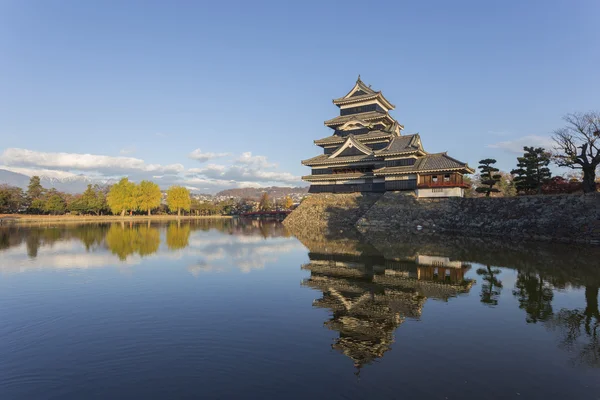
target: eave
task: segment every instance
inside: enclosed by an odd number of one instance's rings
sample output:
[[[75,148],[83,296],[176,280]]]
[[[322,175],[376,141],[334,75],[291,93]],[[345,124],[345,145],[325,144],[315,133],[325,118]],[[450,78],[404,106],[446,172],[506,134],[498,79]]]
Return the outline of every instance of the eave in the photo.
[[[383,96],[382,92],[379,91],[373,94],[369,94],[365,95],[350,97],[345,97],[332,100],[333,103],[339,107],[343,105],[362,102],[376,99],[380,101],[388,110],[392,110],[396,107]]]

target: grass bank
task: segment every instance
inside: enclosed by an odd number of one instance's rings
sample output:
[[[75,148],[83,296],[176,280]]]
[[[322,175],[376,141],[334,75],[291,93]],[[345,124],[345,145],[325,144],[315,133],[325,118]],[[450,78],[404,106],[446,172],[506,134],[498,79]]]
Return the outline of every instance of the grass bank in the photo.
[[[145,215],[125,216],[124,217],[111,215],[110,216],[74,215],[39,215],[5,214],[0,214],[0,225],[32,223],[72,223],[95,222],[109,222],[132,221],[145,221],[149,220],[154,221],[184,220],[205,219],[224,219],[233,218],[230,216],[190,216],[164,215],[153,215],[149,216]]]

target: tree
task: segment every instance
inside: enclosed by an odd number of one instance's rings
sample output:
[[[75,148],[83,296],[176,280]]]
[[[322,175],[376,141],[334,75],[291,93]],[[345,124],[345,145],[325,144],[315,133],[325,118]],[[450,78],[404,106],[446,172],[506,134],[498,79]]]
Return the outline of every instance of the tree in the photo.
[[[73,204],[68,208],[72,208],[82,213],[93,213],[99,215],[102,210],[106,208],[106,200],[104,194],[98,185],[94,185],[88,184],[86,191],[79,198],[74,200]]]
[[[142,180],[137,189],[137,204],[138,208],[142,211],[147,211],[148,215],[151,216],[151,210],[158,207],[161,202],[161,193],[160,189],[158,185],[150,181]]]
[[[541,148],[528,147],[524,146],[524,156],[517,158],[518,162],[517,166],[518,168],[511,171],[511,174],[515,175],[514,180],[517,191],[524,194],[533,193],[541,194],[542,185],[548,182],[551,178],[551,173],[548,167],[550,160],[551,154]]]
[[[271,209],[271,203],[268,195],[267,192],[263,192],[259,203],[259,207],[260,211],[270,211]]]
[[[166,201],[169,208],[172,212],[177,211],[177,215],[180,216],[182,209],[188,211],[190,210],[191,205],[191,201],[190,194],[189,190],[184,187],[178,186],[171,186],[167,192],[167,197]]]
[[[41,199],[44,193],[44,189],[41,184],[41,181],[39,176],[32,176],[29,183],[27,193],[27,197],[29,201],[32,201],[37,199]]]
[[[63,198],[57,193],[52,193],[44,203],[43,208],[45,212],[55,215],[64,213],[66,209],[66,204]]]
[[[136,185],[128,180],[128,178],[122,178],[119,182],[111,187],[106,200],[113,214],[120,214],[124,216],[126,211],[131,211],[137,207],[135,193],[136,189]]]
[[[554,158],[557,165],[567,167],[574,169],[579,169],[583,171],[583,187],[584,193],[595,192],[597,187],[595,182],[596,176],[596,170],[600,163],[600,112],[589,112],[587,113],[576,113],[568,114],[563,118],[567,124],[564,128],[559,129],[554,132],[553,138],[557,146]]]
[[[496,159],[484,159],[479,162],[480,164],[478,168],[480,169],[480,182],[482,186],[477,187],[476,190],[479,193],[485,193],[485,197],[489,197],[491,193],[497,193],[501,191],[493,187],[498,183],[502,176],[496,173],[500,170],[492,166],[492,165],[496,163]]]
[[[0,185],[0,213],[15,213],[19,212],[25,203],[25,196],[22,189],[6,185]]]
[[[294,203],[291,197],[289,195],[285,197],[284,202],[284,208],[288,210],[289,210],[293,207]]]

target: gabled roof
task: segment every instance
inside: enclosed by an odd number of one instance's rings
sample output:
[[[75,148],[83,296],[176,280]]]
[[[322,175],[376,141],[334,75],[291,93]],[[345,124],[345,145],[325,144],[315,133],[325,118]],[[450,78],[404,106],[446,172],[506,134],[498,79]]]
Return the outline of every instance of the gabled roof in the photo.
[[[388,167],[384,167],[373,171],[375,175],[396,175],[416,173],[429,172],[458,171],[462,171],[465,173],[474,173],[475,171],[466,164],[449,156],[445,152],[443,153],[429,154],[417,159],[414,165],[406,166]]]
[[[345,96],[333,100],[333,103],[339,106],[346,104],[361,102],[374,99],[377,99],[384,105],[389,109],[393,109],[396,107],[386,99],[380,91],[375,91],[361,81],[360,74],[353,88]]]
[[[414,134],[412,135],[407,135],[394,137],[390,143],[387,147],[376,152],[377,156],[387,156],[391,155],[415,152],[419,151],[425,153],[425,152],[422,146],[419,134]]]
[[[329,158],[334,158],[338,157],[342,152],[348,148],[354,147],[359,151],[366,155],[369,155],[373,153],[373,150],[354,138],[354,135],[349,135],[343,145],[339,147],[336,151],[331,154]]]
[[[388,114],[390,113],[375,111],[371,111],[369,112],[339,116],[324,122],[325,125],[331,127],[341,125],[349,121],[354,120],[368,122],[366,121],[381,120],[386,120],[390,124],[396,121]]]
[[[370,141],[380,139],[390,139],[393,135],[392,133],[385,130],[374,130],[364,134],[353,135],[355,139],[361,142]],[[328,145],[340,144],[345,143],[346,137],[336,135],[332,135],[322,139],[316,140],[313,142],[319,146]]]

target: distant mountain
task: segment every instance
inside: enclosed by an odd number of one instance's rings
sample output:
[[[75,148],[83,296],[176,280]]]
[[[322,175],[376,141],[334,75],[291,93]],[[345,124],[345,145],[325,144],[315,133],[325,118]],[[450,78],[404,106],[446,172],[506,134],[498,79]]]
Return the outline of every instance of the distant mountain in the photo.
[[[258,188],[247,188],[229,189],[218,192],[215,196],[242,198],[257,200],[262,196],[263,192],[267,192],[268,196],[273,199],[283,198],[288,195],[294,197],[307,195],[308,191],[308,187],[277,187]]]
[[[59,191],[69,193],[80,193],[86,190],[88,184],[95,184],[106,185],[113,182],[93,180],[84,176],[74,176],[62,179],[40,175],[40,179],[41,183],[44,188],[54,188]],[[5,170],[0,169],[0,184],[6,184],[26,189],[29,183],[30,177],[26,175]]]

